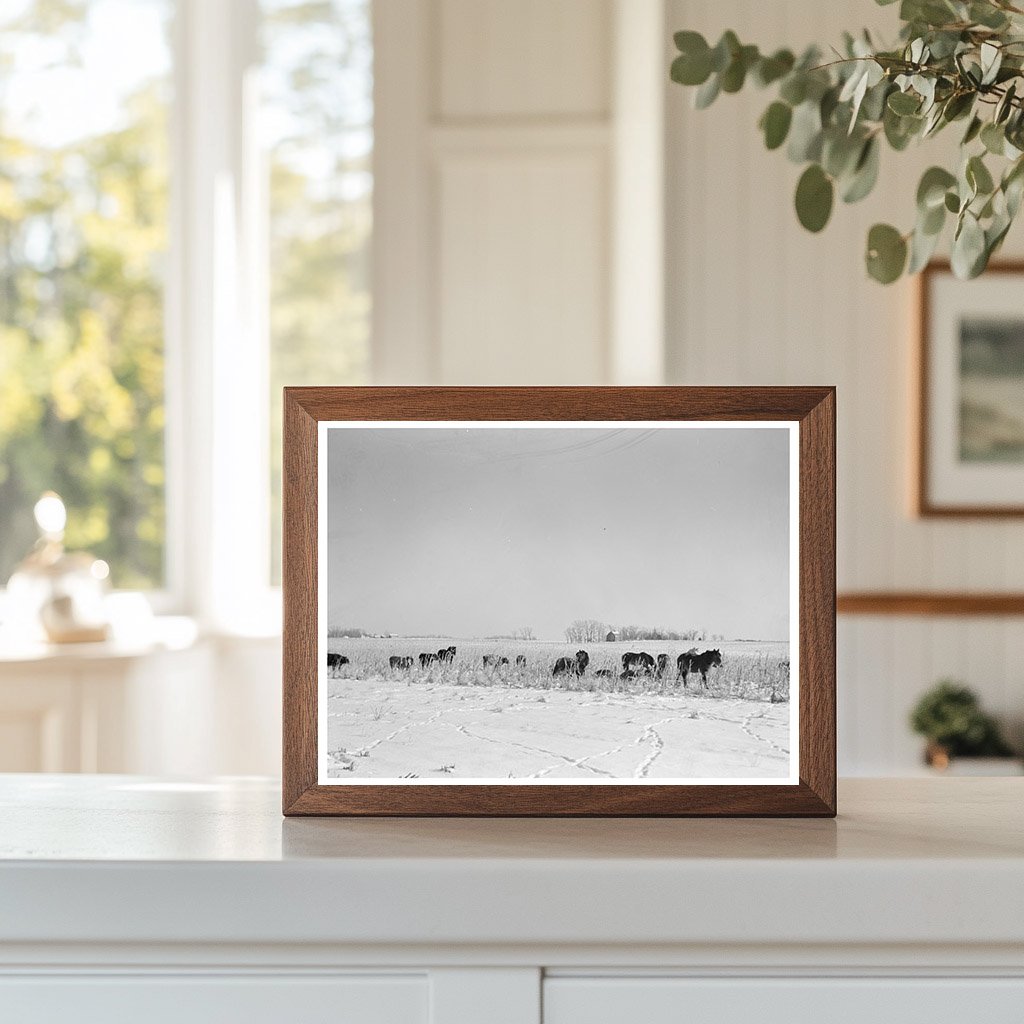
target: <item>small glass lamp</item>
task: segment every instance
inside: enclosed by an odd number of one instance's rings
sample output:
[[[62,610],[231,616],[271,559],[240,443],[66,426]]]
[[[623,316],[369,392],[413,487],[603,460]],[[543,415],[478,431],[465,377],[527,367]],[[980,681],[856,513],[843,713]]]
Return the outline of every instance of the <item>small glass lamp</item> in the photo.
[[[109,633],[109,624],[105,608],[109,571],[107,563],[85,553],[68,553],[64,551],[63,539],[67,516],[63,500],[54,492],[45,492],[34,506],[34,514],[40,535],[33,549],[17,568],[8,583],[8,602],[12,617],[24,625],[30,633],[40,634],[52,643],[81,643],[107,640]]]

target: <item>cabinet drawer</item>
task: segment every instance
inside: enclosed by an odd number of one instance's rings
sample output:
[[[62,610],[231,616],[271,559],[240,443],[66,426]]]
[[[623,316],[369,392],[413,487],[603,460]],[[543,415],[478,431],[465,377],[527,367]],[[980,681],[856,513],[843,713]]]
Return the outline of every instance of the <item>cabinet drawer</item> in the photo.
[[[1024,979],[974,978],[949,979],[751,978],[587,978],[551,977],[544,984],[544,1024],[691,1024],[732,1024],[746,1020],[766,1024],[789,1024],[803,1020],[826,1024],[958,1024],[971,1020],[994,1024],[1020,1024],[1024,1017]]]
[[[119,1024],[138,1020],[150,1024],[317,1024],[428,1024],[428,984],[425,976],[311,976],[168,976],[104,975],[92,977],[42,976],[0,978],[0,1020],[25,1024],[51,1024],[61,1020],[84,1024]]]

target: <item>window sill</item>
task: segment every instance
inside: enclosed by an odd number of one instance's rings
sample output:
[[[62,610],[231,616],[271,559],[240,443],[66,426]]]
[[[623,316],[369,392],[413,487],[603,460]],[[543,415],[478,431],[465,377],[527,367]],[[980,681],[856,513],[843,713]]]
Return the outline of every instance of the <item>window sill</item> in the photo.
[[[161,651],[178,651],[190,649],[197,643],[200,635],[196,620],[186,616],[155,616],[136,628],[115,630],[114,635],[107,641],[91,643],[57,644],[41,641],[27,640],[0,632],[0,663],[5,664],[56,661],[118,659],[143,657]]]

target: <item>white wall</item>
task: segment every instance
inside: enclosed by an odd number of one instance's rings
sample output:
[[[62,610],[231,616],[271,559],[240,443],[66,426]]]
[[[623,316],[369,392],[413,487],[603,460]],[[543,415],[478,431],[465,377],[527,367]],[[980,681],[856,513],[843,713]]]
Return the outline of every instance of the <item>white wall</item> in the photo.
[[[661,278],[661,193],[623,188],[637,166],[660,175],[663,18],[661,0],[379,0],[375,8],[376,80],[374,377],[380,383],[513,384],[594,384],[627,377],[654,382],[661,378],[662,311],[660,290],[627,286],[639,267],[650,266],[649,278]],[[638,63],[617,59],[618,22],[626,17]],[[615,261],[616,243],[631,238],[629,264]],[[635,351],[631,360],[620,353],[622,341]]]
[[[827,229],[814,237],[796,222],[791,197],[800,170],[779,151],[766,153],[755,123],[771,97],[758,89],[719,98],[708,111],[692,110],[692,90],[667,86],[667,315],[669,381],[690,384],[835,384],[838,388],[838,552],[840,590],[1024,590],[1024,525],[1019,521],[921,521],[909,514],[913,285],[906,281],[885,289],[866,278],[862,258],[867,227],[883,219],[910,228],[917,180],[924,167],[943,158],[954,138],[937,140],[902,154],[884,152],[879,191],[855,207],[839,204]],[[942,676],[960,677],[976,688],[991,708],[1009,717],[1018,732],[1024,708],[1024,621],[1017,619],[840,618],[839,631],[839,714],[840,770],[847,774],[896,774],[914,767],[921,747],[906,727],[907,712],[921,691]],[[725,27],[764,47],[837,41],[843,28],[884,26],[879,38],[894,38],[895,8],[878,9],[867,0],[777,0],[770,4],[752,0],[668,0],[668,29],[693,28],[716,40]],[[1020,255],[1023,241],[1019,231],[1009,237],[1006,254]]]

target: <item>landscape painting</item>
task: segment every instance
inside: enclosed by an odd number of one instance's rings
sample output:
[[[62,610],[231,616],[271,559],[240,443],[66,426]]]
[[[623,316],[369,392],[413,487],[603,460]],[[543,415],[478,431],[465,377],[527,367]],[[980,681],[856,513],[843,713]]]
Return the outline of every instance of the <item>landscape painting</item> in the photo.
[[[319,514],[319,782],[329,784],[557,783],[796,784],[797,424],[786,422],[490,422],[333,422],[320,424]]]
[[[1024,319],[968,316],[960,320],[960,457],[963,462],[1024,463]]]

